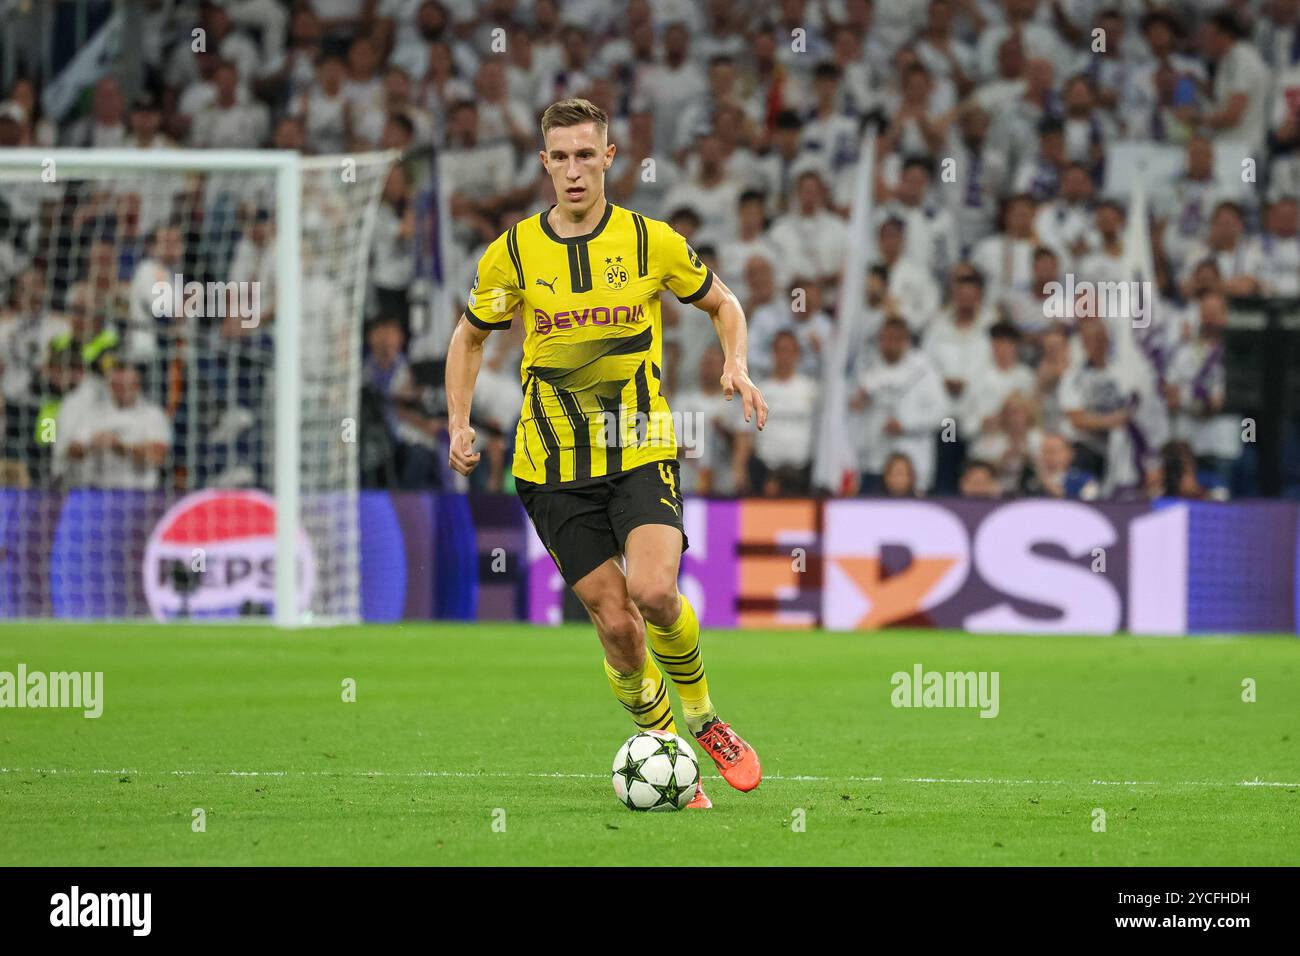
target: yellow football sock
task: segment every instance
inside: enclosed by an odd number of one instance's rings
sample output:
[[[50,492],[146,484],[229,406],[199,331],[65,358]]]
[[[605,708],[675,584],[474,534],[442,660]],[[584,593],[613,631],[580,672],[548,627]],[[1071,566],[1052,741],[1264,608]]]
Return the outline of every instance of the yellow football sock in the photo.
[[[670,628],[662,628],[647,621],[647,631],[653,656],[674,683],[680,697],[688,726],[693,734],[700,732],[706,722],[716,718],[716,711],[710,699],[708,684],[699,647],[699,624],[695,612],[686,597],[681,595],[681,612],[676,622]]]
[[[635,724],[642,730],[660,729],[676,734],[676,730],[671,705],[663,676],[653,660],[648,655],[643,665],[635,671],[625,674],[614,669],[608,660],[604,660],[604,669],[614,694],[629,712]]]

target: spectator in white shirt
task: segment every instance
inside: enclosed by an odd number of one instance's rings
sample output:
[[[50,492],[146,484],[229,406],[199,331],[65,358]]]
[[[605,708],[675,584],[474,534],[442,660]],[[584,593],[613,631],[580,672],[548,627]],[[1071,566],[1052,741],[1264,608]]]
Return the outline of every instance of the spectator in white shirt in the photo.
[[[951,81],[961,97],[967,96],[974,84],[979,67],[975,48],[955,35],[953,30],[954,6],[953,0],[931,0],[927,8],[925,28],[916,37],[916,52],[920,60],[935,77]]]
[[[953,182],[941,184],[949,205],[957,217],[961,254],[966,256],[976,243],[992,233],[996,227],[1000,199],[1010,175],[1010,167],[1004,144],[992,144],[989,139],[990,118],[988,112],[971,101],[959,111],[957,123],[949,132],[945,155],[954,158],[957,172]]]
[[[130,308],[124,333],[125,353],[134,361],[150,361],[158,355],[158,336],[184,324],[184,315],[173,315],[175,277],[181,272],[184,247],[180,229],[171,224],[155,228],[146,246],[146,257],[139,262],[132,277],[130,288]]]
[[[772,344],[772,376],[760,380],[761,389],[770,409],[766,427],[753,437],[753,454],[750,465],[751,488],[768,497],[806,495],[810,493],[812,456],[817,423],[819,383],[799,372],[800,348],[796,335],[784,330],[777,333]]]
[[[1293,196],[1281,196],[1268,205],[1265,215],[1265,228],[1261,235],[1251,241],[1260,273],[1261,291],[1266,295],[1292,297],[1300,296],[1300,200]]]
[[[375,312],[398,319],[406,336],[410,333],[408,290],[414,275],[415,246],[414,239],[415,217],[414,204],[406,172],[402,165],[395,165],[389,172],[377,211],[371,245],[371,265],[370,278],[374,288]]]
[[[1114,200],[1103,200],[1096,205],[1095,216],[1096,244],[1081,260],[1077,260],[1076,270],[1082,280],[1095,282],[1129,280],[1125,268],[1124,236],[1127,213],[1125,208]]]
[[[507,141],[519,149],[530,149],[535,145],[537,134],[532,111],[523,103],[511,97],[505,65],[501,57],[486,57],[481,63],[474,80],[474,89],[478,110],[480,140],[485,143]],[[390,101],[389,111],[395,106]]]
[[[567,24],[560,31],[559,59],[551,62],[535,92],[534,108],[539,112],[553,101],[583,94],[595,78],[590,71],[593,56],[591,39],[586,29],[576,24]]]
[[[686,448],[680,465],[683,490],[687,493],[705,495],[731,495],[747,484],[744,445],[736,439],[744,431],[743,408],[735,401],[727,402],[720,384],[724,363],[722,350],[713,344],[701,356],[696,384],[672,396],[673,410],[682,417],[682,432],[678,440]],[[688,435],[691,443],[685,445]]]
[[[148,92],[138,95],[133,102],[129,115],[129,136],[123,144],[127,148],[146,149],[168,148],[172,145],[170,141],[161,131],[161,114],[156,98]]]
[[[427,57],[418,65],[408,66],[408,72],[418,79],[416,101],[433,115],[439,136],[445,136],[450,122],[450,115],[457,103],[474,99],[472,85],[460,74],[450,45],[446,42],[440,41],[428,44]]]
[[[795,111],[787,109],[779,112],[775,117],[769,139],[769,149],[760,162],[759,169],[762,179],[762,188],[769,198],[769,212],[775,214],[795,207],[795,181],[802,171],[809,168],[809,158],[802,151],[801,135],[802,121]]]
[[[1042,434],[1039,428],[1038,408],[1030,395],[1017,391],[1008,395],[1002,405],[993,427],[984,431],[971,450],[972,458],[987,461],[995,467],[1000,485],[1009,492],[1020,492],[1026,488],[1032,476],[1034,463],[1040,451]]]
[[[204,32],[206,48],[216,53],[221,59],[232,63],[242,79],[249,80],[256,76],[259,67],[266,57],[258,44],[245,33],[234,28],[230,13],[219,4],[200,4],[200,24]],[[191,57],[184,57],[182,53],[190,48],[188,31],[186,43],[177,44],[174,65],[184,79],[179,80],[174,76],[170,78],[171,86],[197,78],[190,72],[197,62]]]
[[[458,238],[467,244],[475,239],[487,242],[499,235],[492,218],[503,210],[530,200],[537,177],[526,175],[516,164],[513,150],[507,142],[480,143],[476,103],[468,99],[452,107],[446,149],[440,157],[440,170],[452,189],[450,205],[452,216],[456,221]]]
[[[747,260],[744,267],[746,298],[742,300],[748,321],[750,345],[750,365],[756,374],[764,374],[770,369],[772,340],[789,319],[789,303],[781,300],[778,294],[774,268],[770,260],[763,256],[756,255]]]
[[[67,443],[68,473],[68,486],[150,490],[160,486],[160,470],[166,458],[171,438],[171,426],[164,411],[141,397],[141,376],[138,367],[128,363],[116,363],[107,371],[109,400],[90,404],[83,409],[63,407],[56,428],[60,441]]]
[[[1233,464],[1242,454],[1241,418],[1225,412],[1225,390],[1226,380],[1223,337],[1227,315],[1227,300],[1219,293],[1208,293],[1199,299],[1199,329],[1196,337],[1184,342],[1175,350],[1166,373],[1165,396],[1171,417],[1171,432],[1174,437],[1188,442],[1201,466],[1214,471],[1225,481],[1230,477]]]
[[[1062,295],[1057,286],[1063,281],[1059,255],[1054,249],[1046,246],[1040,246],[1034,250],[1033,263],[1033,275],[1026,291],[1011,293],[1003,298],[1003,306],[1007,318],[1021,333],[1027,343],[1032,347],[1036,347],[1052,322],[1060,318],[1067,304],[1054,302],[1054,296]]]
[[[977,50],[977,61],[980,74],[983,78],[993,78],[997,73],[997,61],[999,48],[1009,38],[1020,37],[1029,56],[1040,58],[1049,62],[1066,63],[1068,58],[1056,32],[1050,27],[1036,21],[1035,16],[1039,5],[1038,0],[1002,0],[1002,24],[987,26],[980,35]]]
[[[854,173],[856,167],[861,136],[858,116],[844,113],[840,67],[829,61],[819,63],[814,71],[814,89],[815,104],[806,117],[801,132],[801,148],[821,161],[830,175],[835,206],[846,206],[851,202]]]
[[[942,379],[947,398],[946,417],[953,418],[959,426],[958,437],[964,439],[959,414],[981,372],[990,363],[988,330],[995,323],[995,314],[985,305],[983,280],[967,263],[955,269],[950,303],[929,326],[923,339],[923,351],[931,360]]]
[[[229,270],[229,281],[239,283],[254,283],[258,286],[259,323],[270,323],[274,320],[275,297],[275,237],[274,224],[269,212],[265,210],[258,210],[251,214],[233,253]],[[228,324],[243,327],[236,310],[230,308],[227,313]]]
[[[945,395],[942,382],[930,359],[921,352],[912,348],[907,323],[896,315],[884,320],[878,339],[878,348],[857,381],[857,387],[850,401],[850,410],[861,412],[858,455],[862,489],[869,492],[878,489],[885,462],[891,453],[902,452],[915,464],[918,488],[927,492],[933,484],[936,436],[945,410]]]
[[[1025,155],[1017,168],[1011,187],[1018,192],[1028,193],[1036,202],[1044,202],[1058,194],[1062,177],[1070,159],[1066,151],[1065,126],[1058,118],[1048,116],[1039,123],[1037,129],[1037,150],[1030,155]]]
[[[1265,14],[1257,19],[1255,26],[1255,43],[1266,63],[1275,70],[1300,64],[1300,0],[1270,0],[1261,12]]]
[[[950,90],[935,84],[928,69],[920,63],[914,51],[905,48],[896,56],[894,70],[899,78],[899,92],[895,97],[886,92],[886,100],[892,100],[893,109],[890,124],[884,134],[885,150],[906,155],[935,156],[942,147],[945,130],[940,117],[951,104]]]
[[[683,176],[682,170],[670,158],[655,148],[653,114],[645,110],[635,111],[628,117],[626,138],[618,144],[618,150],[606,180],[607,197],[618,203],[626,205],[654,218],[665,218],[669,211],[664,203]]]
[[[1109,334],[1104,320],[1094,317],[1084,317],[1078,325],[1085,359],[1067,373],[1059,387],[1061,409],[1075,435],[1075,459],[1078,467],[1104,479],[1109,465],[1109,442],[1112,431],[1127,428],[1133,415],[1134,397],[1140,385],[1133,379],[1130,364],[1119,362],[1112,354]]]
[[[676,22],[666,25],[663,34],[663,62],[644,66],[637,76],[634,98],[638,105],[651,109],[655,117],[655,141],[670,149],[674,142],[680,117],[692,105],[708,94],[708,85],[703,71],[690,55],[690,34],[685,23]]]
[[[315,154],[342,153],[350,141],[351,110],[343,93],[345,66],[339,57],[327,56],[317,64],[314,82],[291,106],[292,113],[301,119],[306,131],[308,149]]]
[[[432,138],[434,129],[432,116],[427,110],[415,104],[413,97],[413,83],[409,75],[400,67],[389,67],[384,73],[384,99],[383,108],[360,114],[353,125],[354,141],[369,148],[393,148],[385,141],[391,136],[388,127],[396,118],[410,128],[410,140],[426,143]],[[499,73],[501,63],[489,60]]]
[[[986,280],[990,300],[997,304],[1009,303],[1013,292],[1023,294],[1030,291],[1034,272],[1034,256],[1039,244],[1032,228],[1037,206],[1032,197],[1024,194],[1010,196],[1004,203],[1001,231],[985,238],[975,246],[970,258]]]
[[[1081,163],[1070,163],[1062,173],[1058,195],[1040,206],[1034,220],[1034,231],[1042,243],[1068,253],[1075,261],[1098,242],[1093,222],[1094,215],[1091,206],[1095,189],[1092,177]]]
[[[783,313],[779,309],[761,310],[751,324],[750,350],[755,359],[751,363],[751,371],[764,376],[771,373],[770,356],[774,355],[772,347],[777,333],[790,332],[798,340],[801,356],[799,372],[815,380],[821,376],[823,363],[833,344],[834,322],[823,307],[822,289],[819,284],[797,275],[791,279],[788,289],[790,306]]]
[[[1060,101],[1056,83],[1054,62],[1042,59],[1030,59],[1025,65],[1024,80],[1016,89],[1014,98],[1001,101],[990,107],[994,115],[993,136],[1015,156],[1023,161],[1043,146],[1041,138],[1044,130],[1054,124],[1060,128],[1060,164],[1064,163],[1064,136],[1060,118]],[[1013,187],[1023,190],[1024,186]]]
[[[1259,292],[1261,267],[1258,248],[1245,239],[1245,219],[1241,207],[1234,202],[1220,202],[1213,212],[1205,240],[1192,242],[1187,249],[1181,284],[1185,297],[1190,297],[1190,282],[1194,269],[1206,260],[1214,261],[1222,278],[1222,291],[1229,295],[1240,296],[1254,295]]]
[[[783,261],[800,273],[818,282],[824,282],[836,277],[842,268],[848,240],[846,224],[843,219],[827,209],[827,190],[821,171],[809,167],[797,177],[795,209],[774,222],[770,231],[772,241],[781,249]]]
[[[95,83],[91,114],[73,124],[65,137],[63,145],[73,147],[116,148],[124,145],[127,138],[125,99],[120,83],[115,75],[108,74]]]
[[[315,81],[316,66],[322,55],[323,30],[318,17],[308,8],[300,7],[293,12],[289,22],[289,43],[277,53],[267,50],[267,62],[259,68],[254,86],[260,93],[277,97],[292,103]]]
[[[348,48],[346,75],[343,85],[343,94],[350,105],[354,116],[359,117],[370,111],[382,109],[384,98],[383,82],[379,74],[379,57],[372,40],[364,36],[354,40]]]
[[[727,174],[722,144],[717,134],[709,133],[700,138],[697,145],[698,163],[696,174],[673,189],[665,199],[665,205],[670,212],[683,208],[693,209],[702,219],[698,243],[719,246],[736,234],[736,220],[741,184]]]
[[[890,219],[881,224],[878,234],[878,250],[881,262],[888,274],[887,285],[888,292],[884,305],[884,312],[902,317],[913,334],[922,335],[937,313],[940,301],[939,289],[928,269],[903,256],[904,240],[904,226],[901,220]]]
[[[882,206],[877,215],[877,223],[889,217],[903,220],[906,240],[904,255],[929,269],[936,281],[945,281],[959,257],[959,240],[956,220],[951,211],[940,203],[930,192],[934,165],[926,158],[914,156],[904,161],[893,199]]]
[[[686,105],[677,122],[672,147],[675,158],[680,162],[695,146],[699,138],[715,130],[718,113],[728,106],[737,106],[745,115],[749,114],[738,93],[736,79],[736,69],[734,57],[724,54],[719,54],[710,59],[708,66],[708,94],[696,101]]]
[[[0,406],[6,401],[24,406],[34,400],[31,385],[52,341],[70,331],[69,324],[62,318],[49,314],[45,306],[47,289],[45,272],[33,265],[20,273],[15,280],[14,300],[16,308],[12,313],[0,317]],[[80,284],[73,289],[80,291],[77,297],[69,296],[68,305],[85,308],[90,288]]]
[[[1087,38],[1091,53],[1084,68],[1094,87],[1094,95],[1098,106],[1105,110],[1108,119],[1113,122],[1124,118],[1116,115],[1124,91],[1130,77],[1148,57],[1148,48],[1142,38],[1127,30],[1124,12],[1117,5],[1100,10],[1094,24],[1104,32],[1105,49],[1095,52],[1091,51],[1091,34]]]
[[[730,286],[741,301],[746,301],[748,294],[745,276],[746,265],[750,259],[757,256],[766,260],[775,269],[781,261],[781,253],[766,230],[766,200],[764,194],[755,190],[748,190],[742,193],[738,201],[738,234],[723,245],[720,252],[721,264]]]
[[[195,114],[191,135],[191,145],[200,148],[256,148],[263,145],[270,131],[269,115],[265,106],[257,102],[241,102],[238,96],[238,75],[233,64],[224,61],[214,71],[213,82],[217,95],[212,103]]]
[[[1035,397],[1039,405],[1042,424],[1046,431],[1062,431],[1068,428],[1061,410],[1058,391],[1060,383],[1071,366],[1072,360],[1071,349],[1066,326],[1058,323],[1047,330],[1039,340],[1041,352],[1035,370]]]
[[[996,429],[1003,404],[1008,396],[1016,392],[1032,395],[1035,385],[1034,372],[1020,360],[1019,351],[1022,340],[1019,330],[1009,322],[1002,321],[994,324],[988,331],[990,346],[985,360],[974,374],[963,408],[963,434],[969,438],[976,437]]]
[[[1212,86],[1212,100],[1209,110],[1195,116],[1197,123],[1219,139],[1238,143],[1255,153],[1264,146],[1268,124],[1268,98],[1271,87],[1271,79],[1268,68],[1253,45],[1242,39],[1242,30],[1234,11],[1224,9],[1212,15],[1201,31],[1201,49],[1206,58],[1216,64]]]
[[[1215,175],[1214,144],[1209,138],[1195,137],[1188,141],[1182,170],[1172,181],[1159,188],[1153,203],[1156,214],[1156,227],[1154,236],[1169,259],[1175,274],[1190,266],[1186,261],[1191,249],[1204,235],[1212,213],[1219,203],[1229,198]]]
[[[1099,174],[1103,167],[1107,143],[1116,137],[1118,129],[1111,117],[1097,103],[1092,81],[1085,73],[1070,78],[1066,83],[1063,92],[1064,115],[1063,120],[1064,147],[1067,158],[1072,162],[1083,164],[1095,175]]]
[[[1268,144],[1273,152],[1270,168],[1270,196],[1300,195],[1300,61],[1293,65],[1279,68],[1273,92],[1273,113]],[[1300,38],[1300,28],[1296,34]]]

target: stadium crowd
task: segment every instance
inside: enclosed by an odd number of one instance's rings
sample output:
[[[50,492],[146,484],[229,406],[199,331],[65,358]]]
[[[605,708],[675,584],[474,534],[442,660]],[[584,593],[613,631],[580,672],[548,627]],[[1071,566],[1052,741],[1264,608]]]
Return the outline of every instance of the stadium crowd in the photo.
[[[719,495],[885,494],[1226,497],[1242,481],[1242,416],[1225,405],[1224,329],[1234,299],[1300,296],[1300,0],[1253,0],[1222,8],[1196,0],[1159,5],[1133,0],[346,0],[146,3],[145,85],[130,101],[112,73],[96,82],[83,116],[44,118],[38,84],[22,77],[0,96],[0,146],[292,148],[312,155],[394,148],[407,155],[385,183],[374,230],[366,304],[364,482],[409,488],[451,488],[435,360],[447,343],[430,340],[417,281],[425,236],[416,214],[438,179],[449,193],[450,285],[461,307],[483,247],[511,224],[555,201],[537,158],[539,112],[557,98],[582,95],[608,111],[618,154],[606,181],[609,199],[672,224],[738,295],[750,322],[750,369],[772,408],[768,428],[753,435],[718,390],[722,357],[705,316],[664,296],[664,365],[669,401],[681,417],[685,491]],[[176,480],[168,464],[187,410],[149,355],[154,328],[137,320],[154,271],[183,261],[187,273],[255,277],[266,269],[266,210],[252,203],[184,222],[140,205],[106,214],[84,198],[55,212],[8,189],[0,197],[0,379],[5,401],[4,481],[151,487]],[[1101,310],[1085,293],[1061,311],[1053,289],[1135,279],[1124,170],[1135,150],[1166,157],[1169,175],[1149,177],[1153,285],[1142,321]],[[518,411],[521,330],[491,337],[474,403],[486,454],[473,488],[510,490],[509,448]],[[243,384],[217,394],[221,428],[235,435],[255,418],[265,355],[230,323],[217,330],[234,349],[219,372]],[[819,490],[812,474],[829,382],[844,375],[843,430],[856,457],[854,481]],[[870,235],[852,235],[850,213],[863,130],[878,130]],[[841,301],[846,263],[863,243],[871,249],[861,302]],[[35,426],[52,417],[69,440],[55,457]],[[214,469],[208,481],[249,481],[250,475]],[[196,24],[208,38],[202,51],[189,41]],[[93,378],[94,400],[70,401]],[[75,274],[51,275],[72,254]]]

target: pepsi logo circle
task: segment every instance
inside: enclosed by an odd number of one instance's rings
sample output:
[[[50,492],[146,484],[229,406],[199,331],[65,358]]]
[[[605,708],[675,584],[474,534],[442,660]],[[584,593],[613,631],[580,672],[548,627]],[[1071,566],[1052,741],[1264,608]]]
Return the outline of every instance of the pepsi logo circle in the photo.
[[[274,607],[276,510],[274,497],[260,490],[205,490],[185,496],[165,513],[149,535],[143,563],[144,588],[151,613],[160,621],[186,615],[199,618],[220,618],[271,613]],[[309,537],[298,528],[298,611],[309,610],[315,582],[315,563]]]

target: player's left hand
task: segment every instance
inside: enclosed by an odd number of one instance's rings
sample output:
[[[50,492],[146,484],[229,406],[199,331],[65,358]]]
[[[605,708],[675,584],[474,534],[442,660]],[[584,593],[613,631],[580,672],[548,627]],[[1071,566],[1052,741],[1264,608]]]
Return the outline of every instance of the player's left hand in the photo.
[[[720,380],[725,399],[730,402],[736,392],[740,394],[744,410],[746,423],[756,419],[759,431],[764,428],[768,415],[768,405],[744,368],[728,363],[725,367]]]

